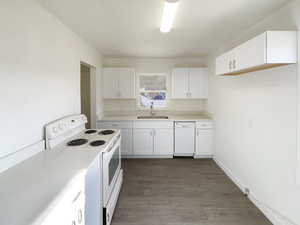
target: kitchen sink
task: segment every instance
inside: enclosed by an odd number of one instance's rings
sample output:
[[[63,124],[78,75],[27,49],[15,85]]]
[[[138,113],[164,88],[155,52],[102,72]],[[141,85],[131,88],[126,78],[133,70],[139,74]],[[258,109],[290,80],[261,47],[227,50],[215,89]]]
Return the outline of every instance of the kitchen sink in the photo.
[[[167,119],[170,117],[166,116],[137,116],[137,119]]]

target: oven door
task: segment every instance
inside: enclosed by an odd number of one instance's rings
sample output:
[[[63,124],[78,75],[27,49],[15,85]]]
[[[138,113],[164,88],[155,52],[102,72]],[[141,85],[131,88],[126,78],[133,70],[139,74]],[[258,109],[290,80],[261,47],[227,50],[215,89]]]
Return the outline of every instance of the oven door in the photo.
[[[121,146],[120,148],[121,137],[119,136],[117,140],[114,144],[111,149],[106,152],[103,153],[103,199],[104,207],[106,206],[109,199],[112,193],[121,168]]]

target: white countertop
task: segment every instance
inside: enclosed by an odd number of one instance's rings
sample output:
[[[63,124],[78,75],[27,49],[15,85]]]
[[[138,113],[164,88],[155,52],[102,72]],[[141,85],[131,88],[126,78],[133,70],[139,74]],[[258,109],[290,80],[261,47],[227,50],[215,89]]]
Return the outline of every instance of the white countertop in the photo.
[[[83,151],[85,150],[78,150],[74,151],[70,150],[51,150],[49,151],[44,151],[8,170],[0,174],[0,224],[7,225],[27,225],[31,224],[38,219],[40,221],[43,219],[48,209],[52,207],[56,200],[66,189],[66,187],[76,179],[83,176],[89,166],[99,156],[101,151],[97,150]]]
[[[100,119],[100,121],[136,121],[134,120],[142,121],[149,120],[154,121],[152,120],[165,121],[210,121],[211,123],[212,119],[209,117],[204,115],[200,115],[201,114],[197,115],[166,115],[170,118],[166,119],[138,119],[137,116],[139,115],[123,115],[105,116]]]

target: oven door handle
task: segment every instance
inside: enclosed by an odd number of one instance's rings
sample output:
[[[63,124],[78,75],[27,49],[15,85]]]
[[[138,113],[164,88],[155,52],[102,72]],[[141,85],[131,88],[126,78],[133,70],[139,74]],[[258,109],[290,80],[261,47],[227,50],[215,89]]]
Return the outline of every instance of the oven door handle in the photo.
[[[111,151],[116,149],[116,148],[120,146],[120,136],[117,141],[113,142],[109,147],[107,151],[104,152],[104,155],[106,153],[110,153]]]

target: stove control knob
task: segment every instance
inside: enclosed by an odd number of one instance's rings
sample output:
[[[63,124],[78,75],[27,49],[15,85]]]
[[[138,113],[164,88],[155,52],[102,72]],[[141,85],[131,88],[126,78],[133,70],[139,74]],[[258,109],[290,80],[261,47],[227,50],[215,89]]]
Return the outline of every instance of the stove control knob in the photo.
[[[63,124],[59,124],[58,128],[61,130],[63,130]]]

